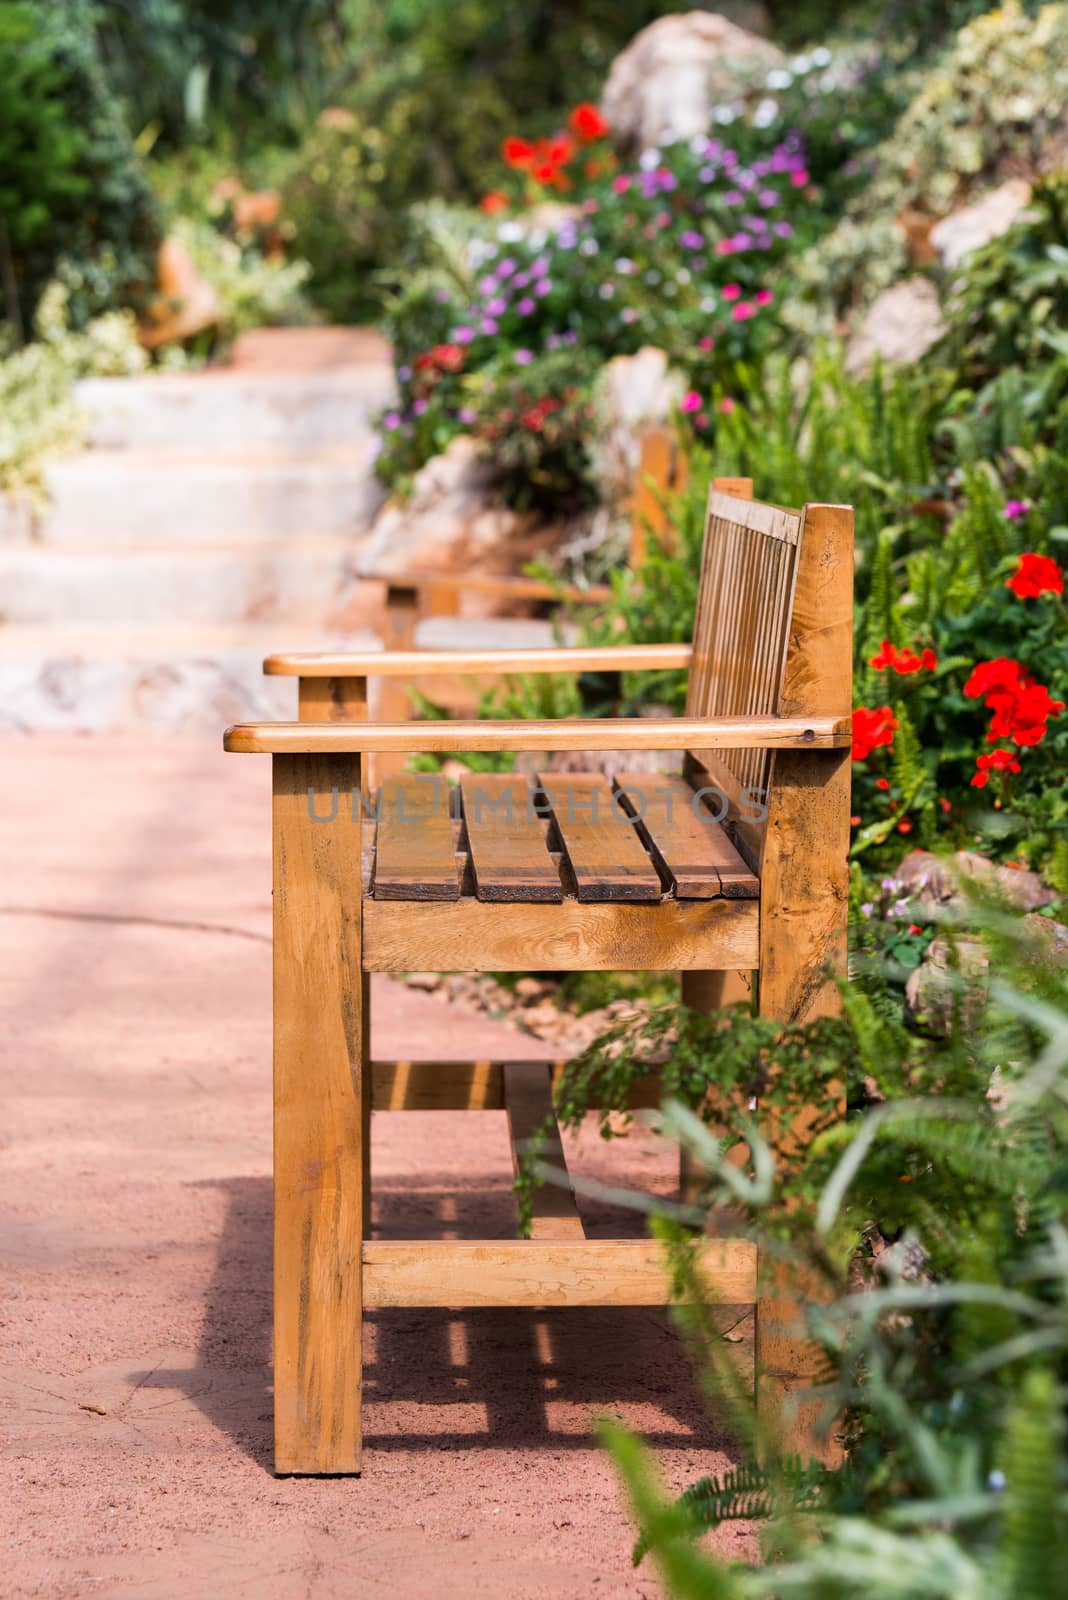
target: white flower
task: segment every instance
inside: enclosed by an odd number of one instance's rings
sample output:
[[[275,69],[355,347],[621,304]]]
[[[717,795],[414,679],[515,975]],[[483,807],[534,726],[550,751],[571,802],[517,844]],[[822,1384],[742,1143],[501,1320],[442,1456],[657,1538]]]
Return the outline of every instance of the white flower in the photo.
[[[658,168],[661,162],[661,151],[655,147],[649,147],[642,152],[639,159],[639,164],[642,170],[650,171]]]
[[[794,73],[798,75],[805,75],[811,68],[814,63],[814,57],[803,54],[795,58],[790,64]]]
[[[634,273],[636,269],[635,263],[630,258],[620,257],[615,262],[615,270],[624,276],[628,276]]]
[[[754,127],[766,128],[774,121],[778,114],[779,109],[778,104],[775,100],[767,98],[758,103],[753,116]]]
[[[691,280],[692,276],[691,272],[686,267],[682,267],[677,270],[675,276],[677,282],[684,285],[688,284]]]
[[[615,285],[609,281],[602,283],[599,289],[599,294],[602,299],[611,299],[615,293]]]
[[[716,107],[713,113],[713,121],[719,125],[728,125],[737,119],[737,111],[732,105],[723,105]]]
[[[501,223],[497,230],[497,236],[500,241],[506,243],[514,243],[524,238],[524,231],[522,226],[518,221],[510,220]]]
[[[714,296],[705,296],[700,303],[700,309],[702,313],[709,314],[715,310],[717,302]]]
[[[599,248],[598,241],[590,236],[583,240],[579,246],[580,253],[585,256],[591,256],[597,253]]]
[[[821,46],[814,49],[811,53],[811,60],[814,66],[821,68],[829,64],[832,59],[832,54],[830,50],[825,47]]]
[[[768,73],[766,79],[766,87],[773,90],[782,90],[790,87],[793,81],[793,75],[789,70],[782,68],[775,68]]]

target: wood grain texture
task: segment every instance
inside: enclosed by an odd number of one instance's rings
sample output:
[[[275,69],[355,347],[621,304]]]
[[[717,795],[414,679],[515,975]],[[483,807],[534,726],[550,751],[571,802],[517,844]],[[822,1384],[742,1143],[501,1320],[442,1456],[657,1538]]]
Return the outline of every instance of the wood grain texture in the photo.
[[[449,786],[436,775],[411,774],[388,778],[379,789],[373,884],[373,897],[379,901],[457,901],[461,896]]]
[[[403,649],[363,652],[283,652],[265,658],[263,669],[267,675],[326,676],[379,676],[422,677],[468,673],[479,675],[515,673],[567,673],[606,670],[662,670],[688,667],[692,655],[689,644],[624,645],[502,650],[441,651]]]
[[[258,723],[237,725],[227,730],[223,748],[232,753],[325,753],[395,751],[446,752],[566,750],[688,750],[699,747],[722,750],[775,749],[849,749],[852,739],[850,716],[775,717],[770,715],[688,718],[561,719],[556,721],[516,721],[367,723],[358,731],[340,724]]]
[[[679,899],[727,897],[755,898],[760,890],[758,880],[708,809],[685,780],[663,775],[642,775],[614,780],[622,804],[634,815],[637,830],[663,878]]]
[[[754,900],[662,901],[655,904],[584,904],[568,899],[559,905],[501,904],[488,911],[480,901],[467,898],[451,903],[422,904],[415,902],[364,900],[363,959],[367,971],[645,971],[750,968],[757,966],[759,904]]]
[[[561,1242],[553,1240],[518,1240],[510,1241],[372,1241],[364,1246],[365,1303],[370,1308],[403,1307],[550,1307],[663,1305],[669,1302],[670,1279],[661,1245],[643,1240]],[[734,1305],[752,1303],[755,1294],[756,1248],[746,1240],[710,1240],[701,1247],[701,1268],[722,1303]]]
[[[496,1061],[376,1061],[372,1063],[373,1108],[378,1111],[442,1110],[504,1110],[504,1063]],[[632,1082],[628,1103],[634,1109],[659,1107],[662,1097],[659,1077],[651,1073]],[[564,1062],[541,1062],[531,1063],[542,1071],[549,1070],[554,1086],[564,1069]]]
[[[565,858],[575,894],[580,902],[660,901],[662,891],[660,878],[624,808],[618,803],[610,781],[604,775],[586,774],[542,775],[539,780],[551,807],[554,833]]]
[[[317,823],[308,815],[311,802],[319,816],[329,815],[333,791],[344,797],[361,781],[358,756],[297,756],[275,758],[273,794],[274,984],[274,1344],[275,1464],[278,1473],[349,1473],[360,1471],[361,1347],[361,1252],[364,1227],[362,1005],[360,943],[361,903],[352,886],[359,882],[360,828],[350,823],[343,807],[333,823]]]
[[[460,780],[467,842],[478,899],[489,902],[515,901],[557,903],[564,899],[559,870],[546,845],[545,827],[534,807],[534,791],[526,778],[509,775],[473,774]]]
[[[531,1197],[531,1239],[583,1239],[584,1230],[568,1175],[566,1160],[553,1108],[551,1068],[547,1063],[511,1062],[502,1067],[505,1106],[507,1114],[514,1175],[519,1176],[526,1146],[537,1137],[543,1139],[538,1148],[538,1159],[559,1174],[562,1182],[549,1181],[534,1188]],[[551,1121],[551,1132],[543,1136],[543,1129]]]
[[[367,680],[365,676],[300,678],[298,686],[298,717],[301,722],[365,722],[368,716],[367,693]]]
[[[787,1024],[837,1013],[841,999],[832,979],[846,970],[850,788],[850,759],[845,751],[778,754],[773,765],[761,861],[762,909],[758,1003],[760,1014]],[[781,706],[783,710],[833,712],[851,703],[853,600],[853,515],[847,506],[806,505]],[[841,1458],[836,1441],[818,1435],[820,1408],[807,1392],[820,1369],[820,1355],[804,1336],[803,1302],[820,1294],[818,1283],[773,1261],[766,1270],[757,1315],[757,1361],[760,1401],[774,1414],[783,1448],[804,1455],[819,1454],[829,1462]],[[794,1118],[787,1132],[787,1147],[802,1148],[816,1119],[826,1114],[826,1104]],[[844,1091],[839,1092],[839,1108],[844,1115]]]

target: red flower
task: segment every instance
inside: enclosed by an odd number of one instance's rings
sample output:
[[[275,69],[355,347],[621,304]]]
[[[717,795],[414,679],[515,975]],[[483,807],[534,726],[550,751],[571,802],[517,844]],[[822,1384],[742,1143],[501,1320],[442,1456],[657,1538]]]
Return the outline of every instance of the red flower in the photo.
[[[509,204],[509,197],[500,190],[492,190],[483,195],[479,202],[479,209],[487,215],[495,215],[506,209]]]
[[[1063,576],[1057,564],[1052,558],[1031,552],[1021,554],[1016,572],[1005,582],[1018,598],[1034,598],[1044,593],[1063,594],[1064,588]]]
[[[876,787],[882,791],[888,791],[890,787],[889,779],[881,777],[876,780]]]
[[[973,698],[983,698],[987,708],[994,713],[987,736],[990,743],[1002,738],[1010,739],[1019,746],[1036,746],[1046,735],[1048,718],[1059,715],[1065,704],[1052,699],[1047,688],[1039,683],[1017,661],[1003,657],[978,665],[973,671],[964,687],[964,695]]]
[[[874,709],[858,707],[853,712],[853,734],[852,757],[857,761],[866,759],[875,748],[893,745],[893,731],[899,726],[890,706]]]
[[[913,823],[907,817],[897,823],[896,830],[899,834],[906,835],[910,833],[913,829]]]
[[[605,136],[608,131],[608,123],[598,108],[589,102],[576,106],[568,120],[570,129],[584,142],[589,142]]]
[[[528,141],[516,136],[510,136],[503,141],[501,149],[504,160],[510,166],[517,169],[528,168],[534,160],[535,152],[534,146]]]
[[[1013,750],[999,749],[987,754],[980,754],[977,758],[977,770],[971,781],[971,787],[984,788],[987,784],[992,770],[1001,770],[1018,773],[1022,770]]]
[[[920,655],[906,647],[899,649],[888,640],[884,639],[878,653],[870,659],[870,665],[877,670],[891,669],[901,675],[907,675],[921,670],[933,670],[937,665],[937,658],[934,651],[927,647]]]

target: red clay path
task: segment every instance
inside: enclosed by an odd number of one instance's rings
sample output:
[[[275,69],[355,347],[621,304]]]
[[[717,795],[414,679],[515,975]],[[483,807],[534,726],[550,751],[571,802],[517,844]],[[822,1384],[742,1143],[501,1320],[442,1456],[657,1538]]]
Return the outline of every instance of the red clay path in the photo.
[[[663,1474],[675,1487],[729,1464],[723,1441],[698,1402],[679,1343],[657,1311],[382,1313],[372,1322],[366,1376],[366,1466],[362,1480],[276,1480],[270,1472],[270,1053],[268,767],[263,759],[227,757],[206,741],[64,736],[0,739],[0,1041],[4,1107],[0,1161],[3,1431],[0,1590],[4,1595],[167,1600],[358,1597],[631,1597],[658,1593],[652,1569],[629,1567],[632,1531],[611,1466],[590,1436],[591,1418],[611,1410],[653,1441]],[[508,1235],[514,1226],[503,1116],[420,1113],[375,1117],[376,1224],[384,1235]],[[388,981],[375,981],[375,1051],[413,1056],[537,1054],[512,1032]],[[645,1136],[604,1148],[591,1131],[580,1142],[578,1169],[670,1189],[675,1158]],[[592,1232],[620,1220],[583,1205]],[[720,1548],[741,1552],[743,1531],[725,1529]]]

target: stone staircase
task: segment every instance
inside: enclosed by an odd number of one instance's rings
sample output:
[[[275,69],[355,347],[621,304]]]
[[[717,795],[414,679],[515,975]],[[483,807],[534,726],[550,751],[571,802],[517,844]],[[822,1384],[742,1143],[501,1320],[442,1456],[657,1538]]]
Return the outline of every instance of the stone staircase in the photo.
[[[295,716],[292,682],[263,680],[259,663],[269,649],[373,644],[370,634],[340,631],[339,597],[352,593],[353,568],[382,497],[371,468],[372,418],[393,394],[387,348],[365,332],[282,330],[255,335],[255,361],[223,370],[85,381],[77,397],[89,420],[89,448],[49,469],[49,506],[32,518],[20,507],[0,507],[0,729],[166,729],[211,732],[238,716]]]

